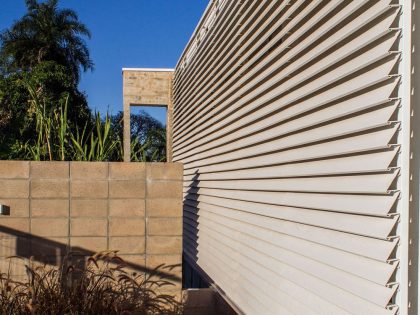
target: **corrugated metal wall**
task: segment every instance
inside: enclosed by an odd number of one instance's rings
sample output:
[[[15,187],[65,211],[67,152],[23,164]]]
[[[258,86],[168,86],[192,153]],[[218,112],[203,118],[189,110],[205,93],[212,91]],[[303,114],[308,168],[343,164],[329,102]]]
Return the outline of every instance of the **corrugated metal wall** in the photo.
[[[186,259],[202,268],[245,314],[395,314],[398,309],[398,276],[396,271],[398,264],[399,179],[401,98],[398,91],[401,79],[399,73],[401,32],[399,28],[401,7],[388,0],[320,1],[231,1],[212,1],[177,67],[173,87],[174,117],[173,160],[184,163],[185,195],[184,218],[184,251]]]

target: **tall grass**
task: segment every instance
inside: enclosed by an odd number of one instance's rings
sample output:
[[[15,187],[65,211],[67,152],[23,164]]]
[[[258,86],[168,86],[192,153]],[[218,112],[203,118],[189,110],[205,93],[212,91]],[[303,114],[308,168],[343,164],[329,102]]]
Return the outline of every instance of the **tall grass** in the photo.
[[[31,96],[30,107],[34,112],[36,124],[36,131],[37,135],[36,140],[34,144],[26,143],[24,148],[27,152],[27,154],[35,160],[40,160],[46,157],[50,160],[54,159],[53,158],[53,149],[51,146],[52,127],[57,125],[52,122],[56,115],[47,109],[46,99],[39,97],[40,91],[35,90],[32,86],[28,86],[28,89]],[[68,97],[65,101],[65,107],[67,107]]]
[[[72,160],[81,161],[106,161],[110,159],[110,157],[118,157],[118,147],[121,143],[121,139],[112,139],[110,134],[111,126],[111,120],[108,114],[106,116],[104,121],[102,121],[99,112],[95,116],[95,129],[89,132],[86,132],[86,125],[81,133],[76,129],[76,134],[70,133],[70,136],[72,144]]]
[[[23,145],[19,147],[17,155],[25,159],[40,161],[43,160],[56,160],[95,161],[122,161],[124,156],[121,135],[112,128],[112,120],[108,113],[103,120],[100,113],[95,113],[93,123],[94,128],[89,128],[87,123],[83,128],[71,127],[68,122],[67,113],[69,98],[64,96],[62,103],[58,108],[50,105],[46,99],[42,97],[42,91],[36,89],[28,84],[28,89],[31,96],[31,111],[34,117],[36,134],[35,139],[27,142]],[[166,142],[166,133],[160,129],[156,131],[151,131],[147,138],[144,142],[140,142],[137,137],[133,137],[131,144],[131,160],[138,162],[146,162],[151,161],[162,162],[166,160],[166,149],[164,145]]]
[[[133,314],[140,315],[182,315],[182,306],[173,296],[162,293],[171,283],[162,278],[159,268],[146,275],[131,274],[125,270],[126,263],[113,251],[99,253],[90,257],[86,260],[75,259],[76,256],[70,255],[66,257],[61,265],[57,267],[36,264],[30,260],[27,266],[28,280],[24,282],[13,281],[8,272],[0,274],[0,308],[1,314],[24,314],[39,315],[43,314],[56,315],[66,314],[77,315],[87,314],[110,315],[118,314],[125,315]]]

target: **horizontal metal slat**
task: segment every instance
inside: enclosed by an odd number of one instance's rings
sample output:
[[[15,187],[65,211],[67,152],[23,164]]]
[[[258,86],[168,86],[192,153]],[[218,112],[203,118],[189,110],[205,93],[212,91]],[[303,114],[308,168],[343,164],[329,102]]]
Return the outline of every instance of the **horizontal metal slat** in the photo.
[[[202,43],[194,58],[188,62],[187,66],[179,73],[175,72],[175,75],[173,85],[175,91],[180,91],[184,87],[188,86],[189,80],[192,78],[199,78],[202,74],[202,69],[210,66],[208,57],[214,58],[214,55],[222,49],[222,47],[226,47],[226,41],[232,39],[232,34],[235,34],[234,30],[237,32],[241,32],[244,24],[247,25],[246,17],[249,17],[249,11],[252,10],[259,13],[260,11],[255,8],[261,8],[262,4],[247,2],[241,3],[228,1],[226,7],[220,11],[213,27]],[[179,95],[174,95],[174,99],[178,99]],[[241,15],[237,13],[241,11]],[[233,16],[237,19],[232,19]]]
[[[234,246],[229,246],[219,241],[214,245],[217,250],[210,245],[206,244],[206,251],[202,255],[201,261],[208,260],[210,256],[218,256],[222,253],[228,257],[234,253],[238,253],[241,257],[240,261],[247,262],[254,259],[259,256],[258,261],[264,261],[266,267],[270,269],[272,272],[277,273],[289,280],[304,287],[328,301],[350,312],[358,314],[393,314],[395,313],[385,308],[353,295],[349,292],[327,283],[318,278],[299,271],[291,267],[281,263],[271,257],[251,249],[233,239],[228,240],[234,243]],[[204,236],[205,240],[209,240]]]
[[[187,67],[183,70],[182,75],[175,74],[175,78],[173,82],[174,98],[174,102],[178,102],[180,98],[184,98],[185,89],[193,87],[197,84],[197,79],[203,75],[203,69],[215,68],[211,66],[220,52],[225,49],[235,41],[236,34],[242,31],[244,26],[248,25],[249,21],[255,14],[260,13],[261,7],[267,6],[263,3],[258,3],[246,2],[242,3],[229,1],[229,3],[216,20],[216,23],[211,32],[200,45],[199,49],[192,59],[188,62]],[[184,92],[180,96],[180,91]]]
[[[374,194],[386,194],[399,172],[395,169],[389,172],[381,174],[359,175],[336,176],[318,177],[295,178],[275,179],[234,180],[212,181],[202,181],[198,180],[184,186],[188,188],[209,188],[234,190],[263,191],[284,191],[307,192],[330,193]]]
[[[314,126],[318,124],[356,113],[359,111],[366,110],[382,104],[388,103],[390,95],[397,85],[398,80],[393,80],[379,87],[374,88],[366,92],[349,99],[345,99],[332,106],[315,111],[311,113],[308,111],[317,109],[314,103],[307,102],[307,107],[308,114],[301,116],[305,109],[302,103],[297,106],[290,107],[283,110],[255,123],[236,130],[212,141],[208,141],[208,139],[203,139],[194,143],[194,148],[186,152],[177,154],[176,159],[182,159],[184,163],[199,159],[205,156],[210,156],[241,148],[271,139],[275,136],[278,137],[287,133],[293,132]],[[396,101],[391,101],[391,103],[399,103]],[[294,117],[294,119],[287,121],[286,120]]]
[[[177,108],[177,112],[181,109],[183,104],[186,103],[186,97],[190,95],[191,90],[200,90],[204,85],[215,85],[216,73],[222,70],[224,65],[229,61],[229,63],[233,62],[232,57],[241,53],[247,46],[244,42],[252,41],[256,38],[263,41],[269,34],[261,33],[267,23],[273,18],[266,15],[276,6],[275,15],[280,17],[278,23],[285,20],[281,17],[282,9],[287,6],[287,2],[283,2],[279,4],[275,2],[246,2],[241,5],[249,7],[246,10],[242,9],[237,21],[234,25],[238,31],[226,33],[220,35],[216,34],[212,36],[213,40],[205,47],[200,51],[197,62],[191,63],[181,78],[182,81],[179,87],[177,80],[174,84],[175,91],[182,91],[182,93],[174,95],[174,101],[182,105]],[[257,26],[261,20],[267,18],[263,25]],[[242,34],[238,39],[235,34]]]
[[[234,220],[238,220],[258,226],[265,229],[270,230],[297,238],[299,238],[326,246],[369,258],[378,260],[383,262],[387,261],[390,255],[395,248],[397,242],[394,240],[382,240],[366,237],[359,236],[355,234],[345,233],[337,233],[337,231],[332,231],[314,226],[281,220],[275,220],[261,216],[245,213],[238,213],[238,211],[222,207],[207,207],[206,210],[219,215],[230,218]],[[194,208],[185,205],[184,212],[186,215],[190,211],[194,213]]]
[[[274,140],[256,144],[252,146],[226,153],[213,156],[208,159],[203,159],[189,163],[187,160],[183,162],[188,167],[195,167],[208,164],[209,159],[214,163],[219,163],[236,159],[239,157],[245,157],[260,154],[274,149],[279,150],[283,150],[291,148],[336,138],[351,134],[363,132],[372,129],[389,125],[389,121],[396,109],[397,105],[390,105],[373,111],[356,116],[353,116],[346,119],[331,123],[307,130],[304,129],[290,135],[287,135]]]
[[[219,275],[222,274],[223,281],[224,280],[228,279],[235,282],[230,287],[234,292],[237,288],[239,280],[246,278],[239,275],[243,275],[254,274],[258,271],[258,278],[255,282],[264,284],[268,282],[277,287],[277,290],[273,291],[262,290],[264,293],[273,295],[274,300],[278,298],[277,293],[279,290],[299,301],[300,304],[310,307],[320,314],[348,314],[348,313],[334,305],[322,299],[318,296],[283,277],[281,277],[263,266],[251,260],[247,260],[247,265],[243,264],[238,258],[239,254],[232,252],[228,263],[224,260],[217,259],[224,256],[224,254],[216,255],[216,259],[212,259],[204,258],[197,261],[209,274],[214,275],[216,280]],[[218,264],[226,265],[226,266],[221,273],[214,269]],[[194,241],[192,244],[188,243],[187,248],[197,247],[197,245]],[[194,255],[190,255],[187,250],[186,257],[191,257],[190,259],[195,262]],[[282,303],[288,304],[288,301],[281,300]],[[223,275],[225,271],[229,275]],[[217,280],[216,283],[224,283]],[[304,301],[301,297],[305,297]],[[238,289],[235,293],[239,291]]]
[[[246,36],[241,36],[239,40],[236,40],[237,44],[241,44],[239,47],[232,47],[230,54],[226,52],[218,56],[219,58],[213,58],[212,63],[205,68],[212,69],[202,74],[203,78],[194,78],[195,80],[202,81],[202,84],[198,86],[201,92],[193,96],[188,94],[189,98],[185,99],[175,100],[178,105],[175,114],[175,123],[182,119],[184,112],[189,116],[190,112],[189,109],[184,107],[193,103],[194,109],[199,110],[194,101],[197,101],[199,96],[202,99],[209,96],[209,86],[213,86],[217,83],[216,79],[222,83],[217,85],[220,85],[237,77],[237,72],[242,73],[243,69],[241,66],[246,64],[251,55],[260,55],[266,52],[272,45],[267,45],[261,48],[259,45],[260,41],[243,44],[240,41],[245,39],[248,32],[252,31],[262,39],[267,36],[270,32],[262,33],[262,29],[250,26],[244,32]],[[273,38],[273,42],[277,42],[291,30],[296,23],[296,16],[293,20],[291,17],[299,8],[302,11],[297,15],[304,17],[306,13],[318,6],[321,1],[302,1],[298,0],[292,5],[287,10],[277,21],[276,26],[282,28],[278,34]],[[217,70],[225,74],[221,76],[216,76]],[[184,94],[182,89],[177,89]],[[220,60],[220,57],[224,58]],[[235,56],[238,58],[233,58]]]
[[[213,189],[207,188],[202,188],[198,191],[203,195],[219,197],[270,204],[306,208],[331,211],[339,212],[354,213],[377,216],[388,216],[399,195],[398,193],[391,193],[387,195],[365,195],[343,194],[326,194],[308,193],[286,192],[250,191]],[[185,195],[192,195],[196,194],[196,189],[185,189]]]
[[[300,38],[300,43],[305,42],[302,39],[303,34],[313,29],[314,25],[319,22],[322,18],[335,9],[343,2],[338,1],[327,3],[327,5],[319,11],[317,15],[306,21],[305,18],[319,5],[320,1],[311,1],[307,7],[302,10],[295,16],[286,25],[274,39],[276,42],[283,38],[283,36],[290,33],[286,39],[278,48],[273,50],[271,47],[264,48],[259,52],[248,62],[249,66],[247,67],[242,67],[239,71],[238,76],[234,79],[238,79],[234,86],[241,86],[249,77],[255,77],[255,74],[266,66],[267,63],[272,61],[274,56],[283,55],[287,55],[289,54],[284,52],[295,42]],[[265,59],[262,64],[255,64],[255,61],[259,59],[271,49],[272,50],[269,55]],[[317,38],[316,34],[323,34],[317,29],[314,34],[311,34],[312,39]],[[342,11],[349,13],[348,7],[354,7],[354,3],[352,3]],[[305,22],[300,29],[297,25],[303,21]],[[190,110],[194,109],[199,110],[202,108],[193,106]],[[242,72],[249,69],[248,68],[252,69],[244,75]],[[198,100],[194,99],[191,101],[200,104]],[[361,7],[361,2],[355,4],[356,6]],[[291,31],[296,27],[296,31]]]
[[[243,107],[246,102],[254,97],[259,93],[265,88],[263,84],[260,87],[252,89],[252,93],[249,94],[245,97],[241,97],[239,101],[229,108],[230,112],[234,114],[235,117],[239,117],[238,114],[242,114],[243,111],[247,109]],[[270,93],[266,93],[258,99],[258,102],[253,106],[256,106],[265,102],[270,98],[281,94],[281,92],[286,90],[295,84],[292,79],[289,84],[288,81],[282,85],[283,89],[275,94]],[[365,60],[359,56],[353,59],[348,62],[337,67],[334,71],[341,74],[345,75],[346,70],[344,70],[353,64],[357,58],[361,58],[362,62],[359,64],[361,65],[365,64]],[[199,128],[195,128],[194,133],[198,133],[199,130],[204,130],[209,133],[204,127],[208,127],[208,118],[204,117]],[[310,86],[305,86],[305,92],[311,91],[311,85],[318,84],[318,88],[322,86],[322,80],[318,79],[316,82],[311,82]],[[386,21],[383,27],[382,26],[383,30],[389,26],[396,15],[396,13],[392,17],[385,20]],[[185,143],[185,139],[180,138],[180,139],[177,138],[177,134],[175,132],[174,141],[174,148],[178,146],[178,141],[182,141],[182,143]],[[271,78],[265,85],[273,86],[274,82],[276,81],[275,78]],[[324,76],[327,80],[331,79],[332,81],[337,80],[333,75],[329,74],[328,76]],[[237,108],[241,108],[242,109],[236,112],[232,112],[232,110]],[[229,113],[224,113],[224,116],[231,118]],[[371,55],[375,60],[378,56],[372,54]],[[210,129],[213,130],[216,126],[212,125]],[[190,135],[188,142],[192,138],[196,139]],[[181,132],[181,128],[175,128]],[[200,124],[199,119],[196,124]],[[358,68],[358,65],[356,68],[352,68],[353,70]],[[195,126],[192,124],[191,128]],[[371,49],[375,50],[375,47]],[[386,50],[382,51],[385,52]]]
[[[194,173],[184,175],[184,181],[190,181],[196,179],[201,181],[214,180],[227,180],[275,178],[316,176],[325,175],[350,174],[358,173],[381,172],[388,171],[392,161],[395,157],[398,151],[398,146],[388,150],[375,153],[363,154],[345,157],[303,162],[299,163],[286,164],[275,166],[264,167],[244,169],[232,171],[225,171],[213,173]]]
[[[254,156],[239,156],[234,160],[222,163],[214,164],[212,158],[207,159],[207,164],[197,162],[184,165],[185,174],[198,174],[201,172],[217,172],[229,170],[242,169],[272,165],[302,161],[313,159],[318,159],[334,157],[338,155],[346,155],[365,152],[369,151],[387,149],[392,138],[400,126],[397,124],[388,128],[360,135],[313,145],[272,153],[275,148],[271,148],[269,152],[260,151],[255,153]]]
[[[383,307],[386,307],[394,294],[397,286],[388,287],[371,282],[331,267],[319,262],[280,248],[268,243],[228,229],[224,229],[217,225],[207,221],[205,225],[201,225],[201,235],[198,240],[199,246],[204,238],[210,238],[232,247],[238,246],[238,242],[242,253],[246,253],[259,252],[278,261],[279,268],[286,266],[295,269],[295,274],[305,273],[321,279],[334,287],[340,288],[370,302]]]
[[[239,264],[231,264],[224,272],[218,273],[212,272],[214,269],[210,266],[216,266],[219,264],[225,265],[226,261],[218,255],[217,255],[208,259],[201,265],[208,266],[206,268],[214,277],[217,282],[223,285],[234,282],[234,286],[231,285],[226,293],[233,297],[233,300],[240,305],[246,305],[253,306],[253,310],[249,314],[291,314],[291,303],[290,296],[288,303],[280,303],[277,295],[276,299],[272,294],[267,292],[266,280],[263,284],[261,280],[266,279],[264,275],[259,281],[251,283],[251,279],[256,277],[238,277],[239,272],[248,273],[252,272],[249,269]],[[260,290],[261,293],[255,295],[255,290]],[[306,309],[302,304],[298,309]],[[246,297],[247,298],[252,300],[245,301]],[[245,293],[243,294],[238,294],[237,292]],[[223,277],[219,277],[220,274]]]
[[[226,288],[224,292],[228,295],[231,300],[238,305],[240,305],[240,309],[250,314],[272,314],[272,310],[268,309],[266,305],[259,300],[261,292],[257,292],[257,296],[254,295],[255,287],[250,287],[250,283],[244,278],[238,278],[233,276],[239,271],[235,268],[235,272],[231,272],[231,266],[227,266],[217,273],[213,271],[213,267],[223,262],[217,259],[212,258],[207,261],[213,263],[208,266],[204,263],[199,266],[205,266],[206,272],[211,275],[211,278],[221,287]],[[287,309],[282,308],[279,312],[288,313]],[[238,290],[240,286],[241,290]],[[185,253],[187,256],[188,252]]]
[[[349,273],[384,286],[387,285],[398,264],[396,263],[381,262],[350,253],[297,238],[291,236],[268,230],[252,224],[237,220],[235,220],[200,209],[200,214],[194,221],[199,225],[205,224],[201,219],[207,218],[220,227],[233,231],[237,231],[255,238],[304,256]],[[249,246],[255,245],[252,241]]]
[[[210,259],[200,261],[201,265],[218,279],[223,280],[216,283],[225,283],[235,282],[235,289],[238,284],[242,287],[245,277],[235,277],[232,275],[241,274],[255,274],[256,270],[259,276],[249,276],[254,280],[253,284],[258,283],[258,287],[262,286],[264,289],[261,291],[271,298],[278,301],[287,308],[286,314],[294,310],[298,314],[307,314],[305,313],[300,313],[300,309],[304,306],[304,309],[309,307],[318,314],[350,314],[332,304],[328,303],[312,293],[297,286],[293,283],[276,275],[270,273],[270,271],[257,264],[252,261],[248,262],[247,266],[240,264],[235,264],[232,259],[226,260],[224,254],[214,256]],[[305,301],[298,301],[298,305],[290,303],[292,300],[290,295],[298,297],[305,296]],[[219,264],[226,266],[222,273],[222,277],[218,278],[219,274],[215,268]],[[276,286],[275,290],[267,290],[266,283]],[[260,309],[252,314],[262,314],[262,310]],[[281,299],[282,292],[286,293],[285,299]],[[251,284],[251,291],[255,287]],[[238,290],[231,294],[237,294]],[[233,287],[231,291],[235,291]],[[266,313],[270,315],[274,313]]]
[[[376,283],[383,286],[387,285],[398,264],[395,262],[390,263],[377,261],[326,246],[321,245],[295,237],[265,229],[250,223],[246,223],[242,221],[229,219],[226,216],[218,215],[200,208],[200,216],[191,220],[192,226],[198,226],[201,231],[206,224],[207,219],[212,221],[214,229],[223,228],[226,234],[229,231],[234,231],[248,235],[261,241],[269,243],[277,247],[291,251],[303,257],[310,258],[322,263]],[[257,250],[261,247],[251,240],[247,244]],[[187,217],[186,224],[190,220]],[[285,260],[289,256],[285,254]]]
[[[328,211],[322,211],[311,209],[263,204],[231,199],[200,195],[194,200],[186,199],[185,204],[190,206],[199,208],[204,207],[213,208],[217,206],[223,207],[223,209],[228,208],[258,215],[310,225],[334,230],[383,239],[387,239],[396,223],[399,217],[395,216],[388,218],[383,218],[360,215],[356,216],[352,214],[339,213]],[[369,229],[364,228],[369,225]]]
[[[218,128],[215,124],[208,128],[208,137],[205,141],[210,141],[214,139],[237,129],[241,126],[245,126],[269,115],[288,105],[293,104],[305,107],[305,103],[310,103],[310,106],[321,106],[330,103],[362,89],[389,78],[390,71],[397,61],[398,57],[394,56],[384,63],[362,73],[356,77],[334,86],[320,93],[315,94],[306,99],[302,94],[294,93],[297,97],[301,97],[301,99],[291,99],[289,94],[284,98],[280,99],[261,108],[257,108],[257,103],[251,113],[242,113],[244,109],[240,109],[226,118],[230,123],[217,132],[211,133]],[[176,156],[183,151],[178,148],[174,148]],[[233,121],[237,118],[241,119],[236,122]],[[189,144],[185,141],[184,146]],[[198,140],[193,137],[195,139],[190,141]]]

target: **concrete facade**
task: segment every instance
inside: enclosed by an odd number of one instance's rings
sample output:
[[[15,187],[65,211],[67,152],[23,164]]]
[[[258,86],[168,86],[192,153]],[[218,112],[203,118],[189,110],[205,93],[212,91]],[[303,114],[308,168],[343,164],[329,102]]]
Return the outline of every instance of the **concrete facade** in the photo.
[[[119,254],[128,264],[128,268],[137,272],[146,272],[162,264],[176,266],[167,273],[175,283],[177,294],[181,291],[182,237],[182,165],[171,163],[48,162],[10,161],[0,161],[0,203],[10,208],[10,214],[0,216],[0,266],[2,272],[6,272],[10,262],[5,257],[17,255],[26,258],[34,256],[35,261],[57,264],[69,250],[89,254],[105,250],[119,250]],[[25,277],[23,264],[14,261],[12,265],[12,273],[17,277]]]
[[[124,69],[123,71],[123,96],[124,118],[124,161],[129,163],[130,159],[130,106],[139,106],[143,105],[150,106],[163,106],[167,108],[167,120],[166,124],[167,140],[167,161],[172,162],[172,119],[173,115],[172,92],[172,86],[173,70],[169,69]]]

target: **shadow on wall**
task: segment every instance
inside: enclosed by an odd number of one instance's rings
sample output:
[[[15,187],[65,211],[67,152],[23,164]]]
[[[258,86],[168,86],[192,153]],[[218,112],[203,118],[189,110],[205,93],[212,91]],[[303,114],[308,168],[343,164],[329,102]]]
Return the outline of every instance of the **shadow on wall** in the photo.
[[[198,240],[199,224],[198,220],[199,216],[198,211],[199,204],[198,197],[198,190],[197,186],[199,182],[200,173],[197,171],[192,179],[191,183],[184,198],[183,216],[184,242],[183,246],[184,250],[183,257],[183,288],[209,288],[209,279],[203,279],[201,270],[197,264],[198,258]]]
[[[32,257],[34,261],[41,263],[52,265],[59,265],[66,254],[70,253],[68,245],[52,240],[32,235],[21,231],[6,227],[0,225],[0,255],[2,260],[9,256],[16,256],[28,259]],[[181,283],[181,278],[171,273],[172,270],[180,267],[180,263],[175,265],[165,265],[160,268],[159,274],[166,279],[177,283]],[[127,268],[134,272],[143,273],[148,273],[154,270],[144,266],[126,261],[125,263]],[[71,251],[73,253],[80,254],[80,256],[90,256],[95,254],[97,252],[85,248],[77,247],[73,247]],[[8,268],[9,262],[4,260],[0,272],[7,272],[4,268]]]
[[[199,207],[198,194],[199,190],[198,186],[200,173],[196,172],[184,198],[184,205],[183,226],[184,230],[183,275],[183,289],[194,289],[187,291],[187,295],[186,304],[184,312],[185,315],[202,314],[206,314],[211,315],[215,314],[234,315],[239,314],[222,298],[221,294],[225,295],[219,287],[217,293],[212,287],[214,282],[197,263],[198,259],[199,221]]]

